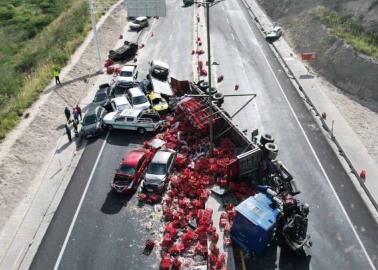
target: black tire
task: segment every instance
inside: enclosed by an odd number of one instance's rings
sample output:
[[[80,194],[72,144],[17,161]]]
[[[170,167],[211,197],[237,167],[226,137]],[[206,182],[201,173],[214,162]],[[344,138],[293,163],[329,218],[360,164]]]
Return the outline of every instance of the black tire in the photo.
[[[265,149],[267,158],[271,160],[276,159],[279,150],[277,145],[273,143],[266,143],[265,145]]]
[[[224,95],[221,93],[218,92],[213,95],[212,96],[213,101],[215,102],[218,107],[220,107],[224,102]]]
[[[260,143],[263,145],[265,145],[267,143],[274,143],[274,139],[272,135],[267,133],[263,134],[262,134],[260,139]]]
[[[214,87],[212,87],[210,93],[212,95],[216,94],[217,93],[217,89]],[[209,90],[208,87],[205,91],[206,94],[209,94]]]
[[[141,134],[145,134],[146,133],[146,129],[142,127],[139,127],[137,130],[138,133]]]
[[[114,128],[112,127],[114,126],[105,124],[106,129],[108,130],[112,130]]]
[[[197,85],[202,91],[206,91],[208,89],[209,85],[207,81],[202,80],[198,82]]]

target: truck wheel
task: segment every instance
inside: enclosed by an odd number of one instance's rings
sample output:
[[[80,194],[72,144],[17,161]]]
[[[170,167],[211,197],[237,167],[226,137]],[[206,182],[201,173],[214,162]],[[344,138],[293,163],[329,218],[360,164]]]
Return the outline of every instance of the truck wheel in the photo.
[[[146,131],[145,128],[139,127],[137,130],[138,133],[141,134],[145,134]]]
[[[263,146],[264,145],[267,143],[273,143],[274,141],[274,139],[272,135],[267,133],[263,134],[262,134],[260,138],[260,142]]]
[[[212,87],[210,93],[212,95],[216,94],[217,93],[217,89],[214,87]],[[205,91],[206,94],[209,94],[209,89],[208,87]]]
[[[216,93],[212,96],[213,101],[215,102],[218,107],[220,107],[224,102],[224,95],[221,93],[218,92]]]
[[[207,81],[202,80],[198,82],[197,85],[202,91],[206,91],[208,89],[209,85]]]

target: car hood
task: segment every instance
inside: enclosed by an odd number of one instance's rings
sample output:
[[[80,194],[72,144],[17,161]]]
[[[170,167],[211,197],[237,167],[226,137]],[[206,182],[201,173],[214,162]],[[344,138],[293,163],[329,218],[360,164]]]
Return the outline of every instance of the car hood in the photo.
[[[104,118],[102,119],[106,122],[109,121],[112,121],[115,116],[118,112],[111,112],[107,114],[106,114]]]
[[[98,127],[98,123],[95,123],[93,124],[82,126],[82,131],[89,133],[94,132],[95,132]]]
[[[161,183],[165,181],[166,176],[164,175],[158,175],[150,174],[146,173],[145,177],[145,181],[144,183],[148,185],[159,185]]]
[[[160,103],[158,104],[153,106],[153,108],[157,111],[162,111],[168,109],[168,104],[166,103]]]
[[[151,108],[150,107],[150,103],[149,102],[145,102],[145,103],[134,105],[133,106],[134,109],[138,109],[142,110]]]
[[[128,82],[133,82],[133,78],[131,77],[127,77],[119,76],[117,80],[117,81]]]
[[[130,27],[140,27],[140,24],[134,22],[130,22],[129,26],[130,24]]]

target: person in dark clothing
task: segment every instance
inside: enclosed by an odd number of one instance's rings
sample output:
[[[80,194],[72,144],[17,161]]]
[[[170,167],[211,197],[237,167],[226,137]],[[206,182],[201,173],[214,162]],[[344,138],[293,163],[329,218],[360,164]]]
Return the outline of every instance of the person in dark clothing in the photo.
[[[75,133],[75,137],[78,137],[79,133],[78,132],[78,121],[74,120],[73,123],[73,128]]]
[[[81,121],[82,119],[82,111],[78,104],[77,104],[75,108],[77,113],[79,114],[80,118]]]
[[[79,115],[77,111],[76,112],[76,108],[73,108],[73,115],[74,121],[80,122],[79,121]]]
[[[64,112],[68,123],[69,122],[70,122],[71,113],[68,107],[67,108],[66,106]]]
[[[68,125],[66,124],[65,126],[66,132],[69,142],[73,142],[72,141],[71,131]]]

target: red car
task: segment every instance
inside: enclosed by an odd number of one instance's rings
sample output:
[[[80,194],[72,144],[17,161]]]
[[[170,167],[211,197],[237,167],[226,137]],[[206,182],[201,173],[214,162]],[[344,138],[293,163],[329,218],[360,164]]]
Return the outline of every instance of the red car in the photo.
[[[122,193],[127,194],[134,192],[137,188],[140,181],[141,177],[144,173],[147,166],[152,157],[153,153],[150,151],[142,149],[138,149],[130,152],[125,155],[121,163],[116,171],[113,181],[111,185],[113,190],[118,193]]]

